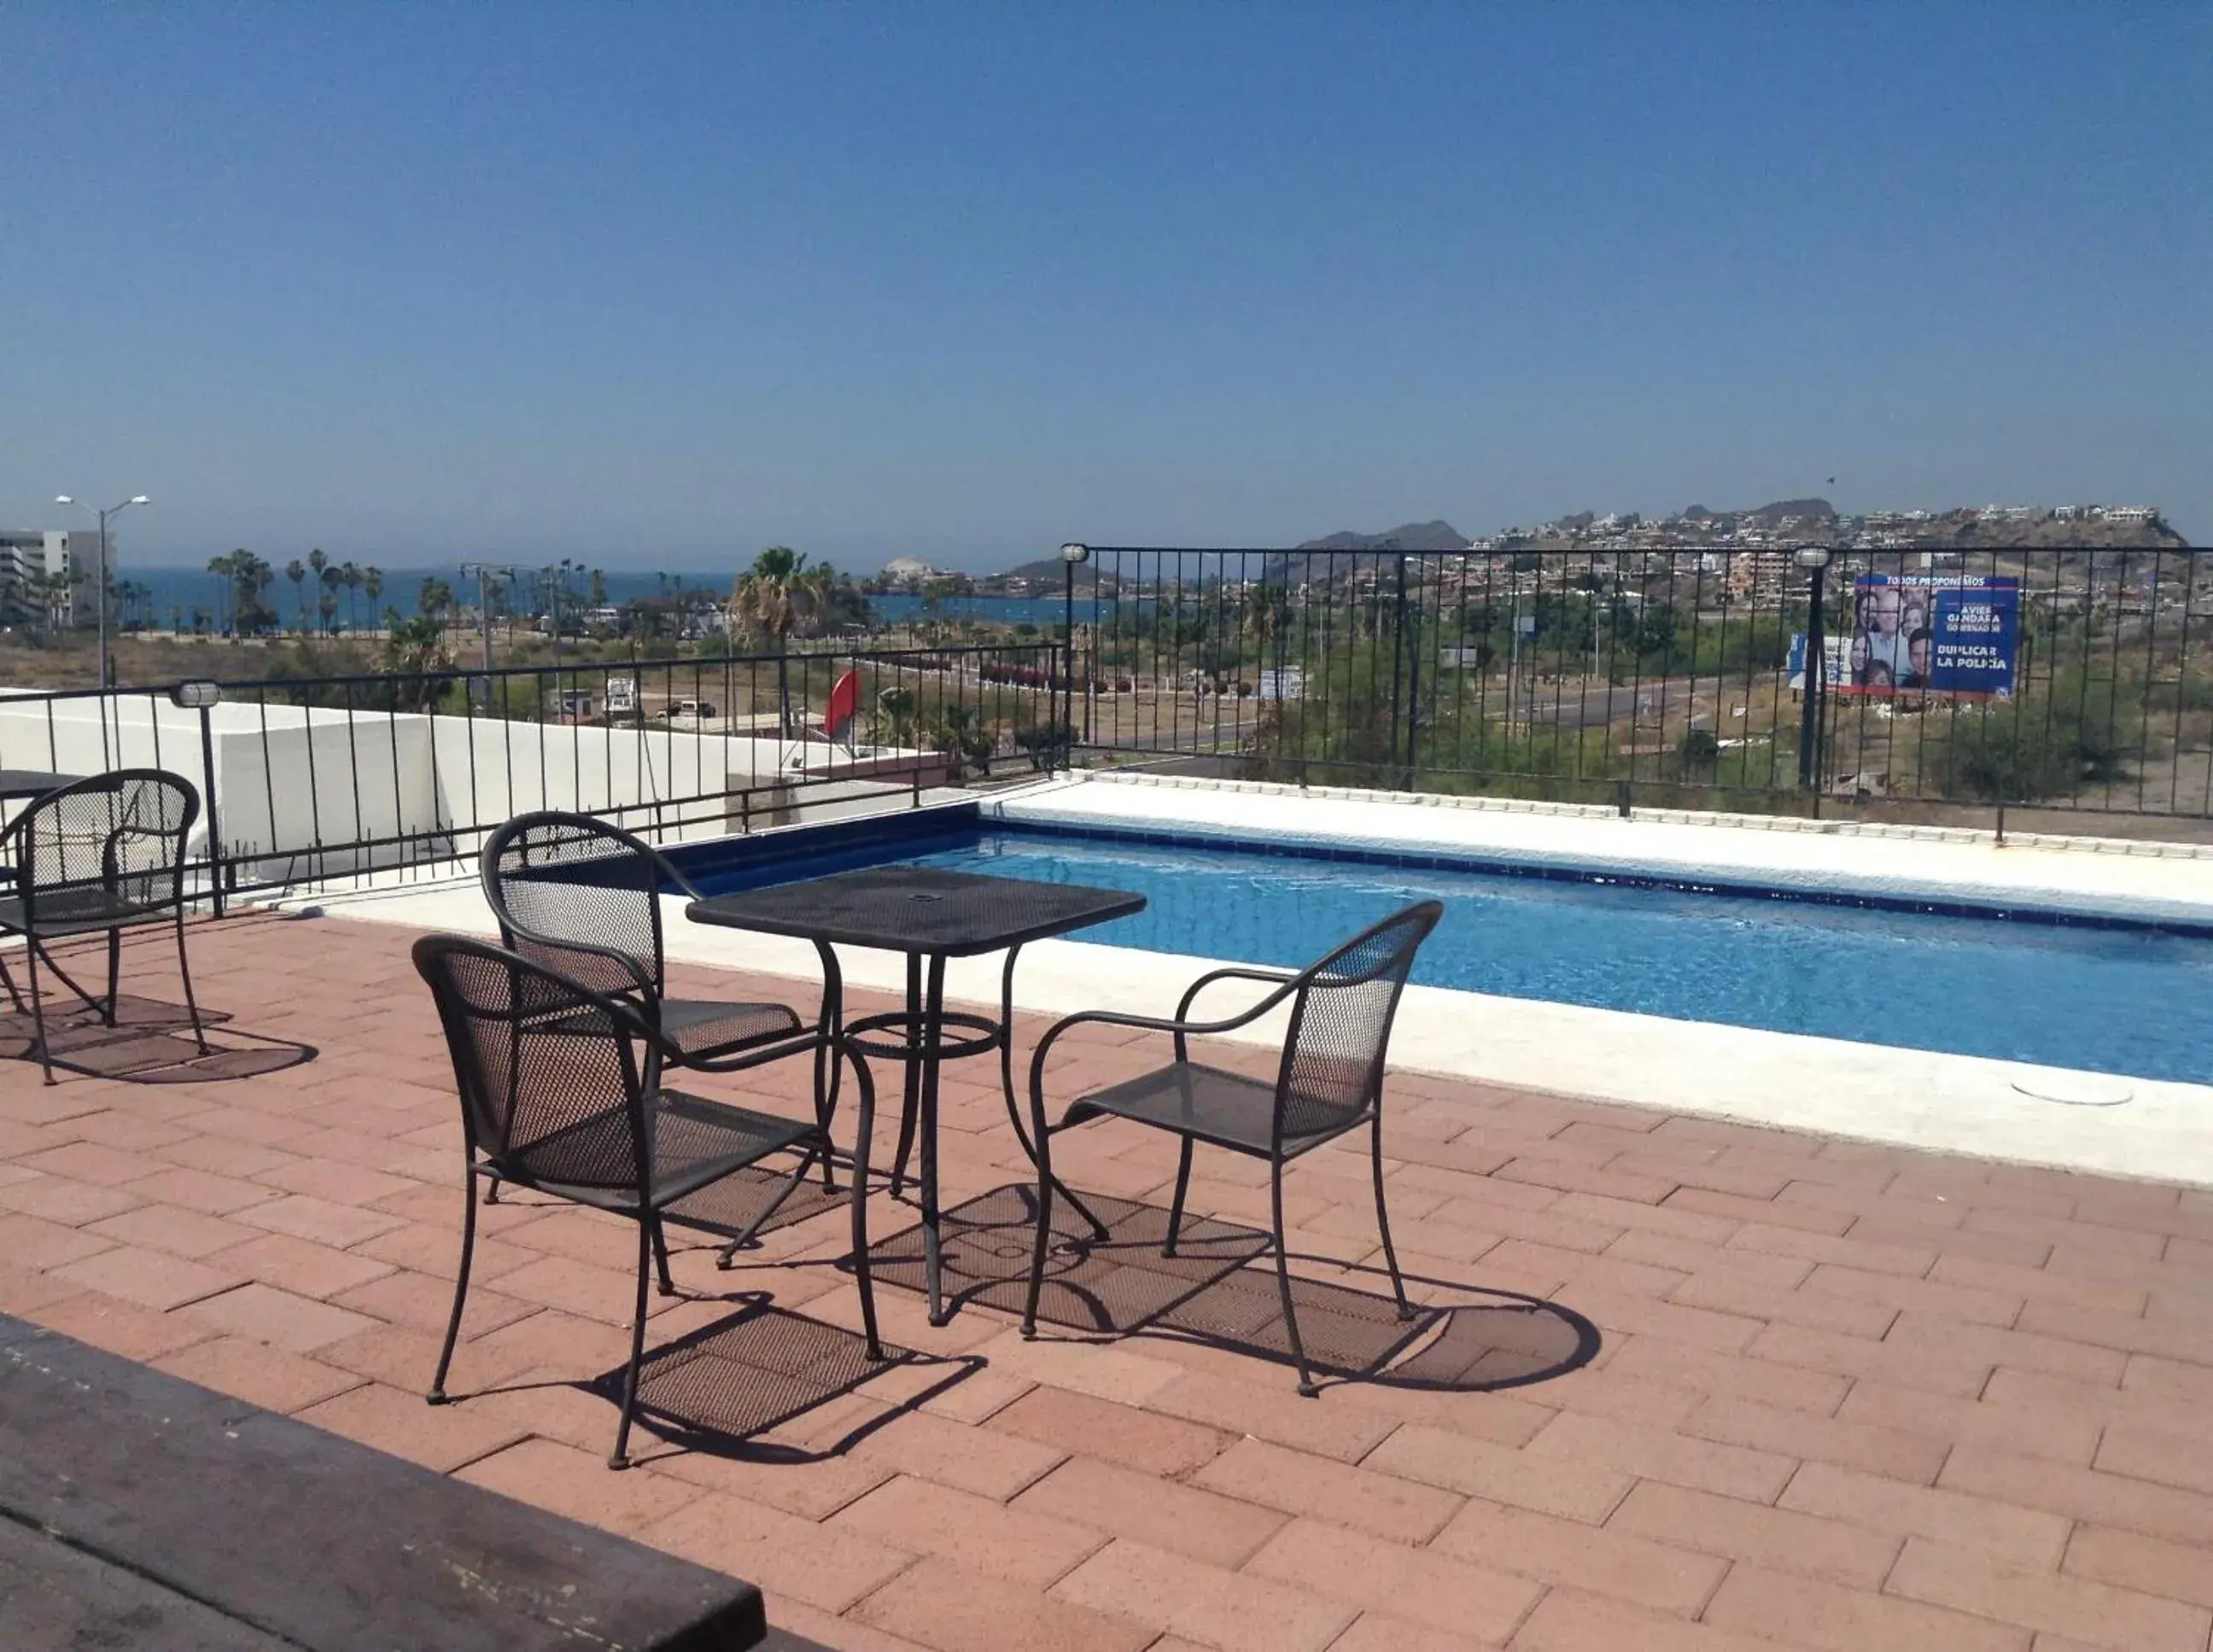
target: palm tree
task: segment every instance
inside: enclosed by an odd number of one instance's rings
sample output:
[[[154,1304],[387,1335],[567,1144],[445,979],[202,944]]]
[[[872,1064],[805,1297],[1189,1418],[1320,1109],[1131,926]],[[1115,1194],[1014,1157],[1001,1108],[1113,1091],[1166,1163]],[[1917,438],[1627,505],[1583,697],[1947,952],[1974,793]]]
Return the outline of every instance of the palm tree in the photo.
[[[312,548],[307,559],[318,587],[318,597],[317,608],[319,614],[324,616],[325,629],[327,629],[327,613],[321,601],[329,561],[325,552],[319,548]]]
[[[363,570],[362,578],[363,589],[374,612],[383,590],[383,577],[381,570],[371,564]]]
[[[303,583],[308,570],[301,560],[295,558],[288,564],[284,571],[287,577],[294,585],[296,593],[296,612],[298,628],[303,635],[307,630],[307,624]]]
[[[357,627],[357,614],[354,594],[362,584],[362,570],[355,563],[349,561],[340,565],[337,574],[337,582],[347,593],[346,605],[350,631]]]
[[[807,635],[823,607],[820,570],[808,570],[806,556],[782,545],[765,548],[735,586],[729,612],[738,627],[753,637],[770,639],[777,660],[780,735],[789,736],[792,722],[787,659],[789,638],[795,631]]]

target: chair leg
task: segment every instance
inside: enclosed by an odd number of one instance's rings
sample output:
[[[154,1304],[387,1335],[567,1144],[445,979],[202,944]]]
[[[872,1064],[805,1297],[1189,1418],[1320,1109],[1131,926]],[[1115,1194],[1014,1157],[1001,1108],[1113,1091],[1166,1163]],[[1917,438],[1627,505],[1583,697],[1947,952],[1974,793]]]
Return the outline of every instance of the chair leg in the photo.
[[[178,914],[176,930],[180,974],[198,1052],[203,1055],[209,1054],[209,1049],[190,974],[186,949],[183,911],[180,905]]]
[[[736,1253],[753,1243],[759,1231],[793,1192],[804,1185],[818,1155],[826,1157],[833,1150],[826,1133],[820,1146],[809,1145],[796,1171],[743,1228],[718,1251],[716,1268],[726,1271],[733,1267]]]
[[[1282,1191],[1283,1163],[1279,1159],[1271,1161],[1271,1204],[1274,1243],[1280,1299],[1291,1351],[1299,1373],[1299,1392],[1305,1397],[1314,1397],[1320,1390],[1313,1381],[1296,1321],[1289,1270]]]
[[[655,1218],[649,1212],[641,1213],[637,1290],[631,1356],[625,1375],[620,1417],[615,1446],[608,1461],[611,1468],[619,1470],[630,1466],[627,1445],[636,1401],[649,1307],[649,1280],[655,1248]]]
[[[831,1140],[831,1128],[836,1107],[842,1064],[833,1044],[818,1050],[814,1058],[814,1100],[817,1120],[826,1143]],[[833,1173],[834,1149],[822,1155],[823,1191],[827,1194],[834,1194],[837,1191]]]
[[[660,1293],[664,1295],[675,1295],[675,1287],[670,1271],[664,1228],[659,1213],[653,1213],[646,1219],[650,1233]]]
[[[826,942],[815,943],[823,970],[823,991],[817,1023],[818,1031],[826,1040],[815,1055],[815,1098],[818,1119],[826,1144],[822,1167],[824,1192],[832,1194],[838,1191],[834,1180],[834,1143],[830,1134],[838,1099],[843,1068],[841,1048],[843,1010],[842,973],[833,948]]]
[[[906,1039],[910,1052],[904,1064],[900,1131],[895,1153],[891,1192],[895,1199],[902,1194],[914,1143],[921,1105],[921,1062],[918,1052],[924,1036],[921,1018],[924,1002],[922,961],[920,954],[910,954],[906,960],[905,1003],[907,1013]]]
[[[49,1042],[43,1018],[43,1003],[39,969],[40,950],[35,938],[27,942],[27,970],[29,980],[35,1037],[42,1065],[45,1083],[52,1087],[55,1082]]]
[[[1374,1121],[1372,1136],[1373,1146],[1371,1156],[1378,1227],[1400,1320],[1410,1320],[1416,1313],[1407,1298],[1389,1229],[1382,1163],[1381,1119],[1379,1109]]]
[[[857,1131],[853,1171],[848,1192],[855,1271],[860,1298],[868,1358],[879,1362],[885,1358],[879,1336],[874,1297],[866,1214],[869,1165],[875,1109],[875,1085],[865,1059],[857,1052],[851,1052],[857,1090]]]
[[[476,1222],[476,1201],[473,1186],[474,1173],[465,1173],[464,1193],[465,1222],[461,1251],[449,1320],[434,1378],[426,1398],[433,1405],[446,1404],[445,1383],[462,1319],[464,1304],[472,1265]]]
[[[1194,1138],[1186,1136],[1182,1140],[1177,1179],[1174,1193],[1167,1232],[1163,1249],[1163,1255],[1171,1258],[1175,1256],[1193,1157]]]
[[[112,1028],[115,1026],[119,1005],[120,930],[112,929],[107,932],[107,987],[105,1009],[102,1016],[103,1024]]]

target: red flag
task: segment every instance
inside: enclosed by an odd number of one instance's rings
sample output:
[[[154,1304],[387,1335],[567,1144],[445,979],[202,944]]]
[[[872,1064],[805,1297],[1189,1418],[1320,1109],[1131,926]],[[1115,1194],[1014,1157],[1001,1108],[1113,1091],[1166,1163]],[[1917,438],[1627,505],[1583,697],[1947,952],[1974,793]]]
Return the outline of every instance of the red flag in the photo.
[[[834,737],[842,727],[854,717],[859,708],[861,694],[861,680],[857,668],[849,668],[833,685],[828,698],[823,724],[825,735]]]

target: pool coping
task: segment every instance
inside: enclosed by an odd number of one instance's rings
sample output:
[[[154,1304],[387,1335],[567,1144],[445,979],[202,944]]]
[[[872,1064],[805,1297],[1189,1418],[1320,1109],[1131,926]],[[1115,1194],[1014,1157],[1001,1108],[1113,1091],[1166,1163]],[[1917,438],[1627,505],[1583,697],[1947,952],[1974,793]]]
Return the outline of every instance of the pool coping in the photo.
[[[2131,854],[2088,846],[2117,840],[2011,838],[1951,828],[1861,828],[1861,823],[1793,822],[1802,830],[1778,830],[1761,817],[1602,810],[1572,805],[1497,806],[1500,802],[1105,771],[1070,775],[984,802],[983,818],[1020,826],[1284,854],[1357,858],[1381,863],[1689,890],[1741,898],[1779,898],[2021,922],[2082,924],[2213,937],[2213,850],[2197,845],[2156,845],[2192,853]],[[1277,822],[1253,819],[1255,799],[1267,799]],[[1296,825],[1277,823],[1294,810]]]

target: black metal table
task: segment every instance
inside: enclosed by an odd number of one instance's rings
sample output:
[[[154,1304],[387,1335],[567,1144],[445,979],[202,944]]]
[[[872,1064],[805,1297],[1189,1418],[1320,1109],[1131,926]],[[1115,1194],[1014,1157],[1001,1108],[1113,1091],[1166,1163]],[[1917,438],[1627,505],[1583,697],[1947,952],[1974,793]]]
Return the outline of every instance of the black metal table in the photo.
[[[0,802],[22,801],[34,798],[85,777],[76,775],[48,771],[0,768]]]
[[[905,1009],[864,1017],[844,1027],[845,1045],[857,1056],[896,1060],[904,1064],[901,1166],[910,1141],[918,1138],[929,1315],[934,1326],[944,1324],[937,1186],[936,1119],[940,1068],[943,1060],[999,1052],[1003,1094],[1017,1138],[1035,1159],[1015,1093],[1012,1052],[1014,971],[1022,946],[1138,912],[1146,897],[1125,892],[904,866],[888,865],[691,902],[686,917],[703,924],[900,954],[907,960]],[[944,978],[948,959],[1006,951],[999,1019],[944,1009]],[[856,1262],[867,1257],[866,1181],[874,1122],[873,1085],[861,1085],[851,1203]],[[872,1303],[863,1294],[870,1353],[878,1348]],[[1057,1182],[1055,1189],[1081,1211],[1082,1204]]]

